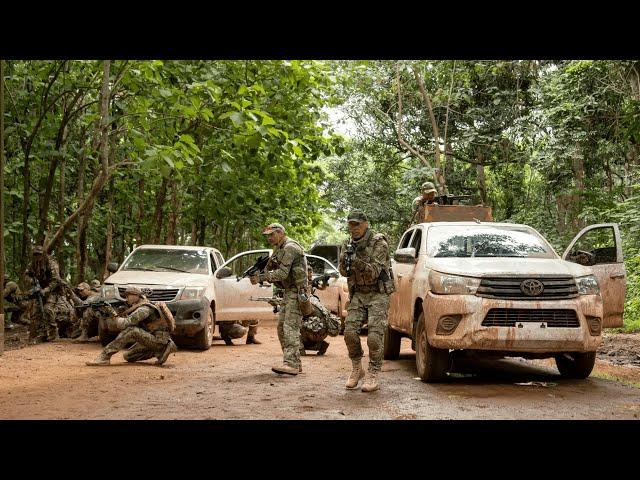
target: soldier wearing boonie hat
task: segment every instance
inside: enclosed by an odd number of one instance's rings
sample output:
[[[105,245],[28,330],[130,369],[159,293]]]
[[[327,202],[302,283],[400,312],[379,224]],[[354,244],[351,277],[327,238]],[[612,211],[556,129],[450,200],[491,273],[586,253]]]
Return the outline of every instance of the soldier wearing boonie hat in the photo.
[[[299,243],[287,237],[284,226],[279,223],[272,223],[261,232],[267,236],[267,240],[274,250],[263,272],[249,278],[252,284],[265,281],[273,284],[283,290],[283,304],[279,313],[278,324],[278,336],[283,352],[283,364],[271,368],[274,372],[283,374],[296,375],[302,371],[299,352],[300,330],[302,319],[301,303],[305,307],[310,295],[307,277],[307,264],[303,249]]]

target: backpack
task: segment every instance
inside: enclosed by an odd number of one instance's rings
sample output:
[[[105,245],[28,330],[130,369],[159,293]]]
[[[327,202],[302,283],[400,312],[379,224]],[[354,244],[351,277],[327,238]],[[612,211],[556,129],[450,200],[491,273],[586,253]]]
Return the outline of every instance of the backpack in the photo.
[[[175,329],[176,324],[173,315],[170,310],[167,306],[165,302],[159,301],[155,303],[161,316],[167,325],[169,333],[173,333]]]

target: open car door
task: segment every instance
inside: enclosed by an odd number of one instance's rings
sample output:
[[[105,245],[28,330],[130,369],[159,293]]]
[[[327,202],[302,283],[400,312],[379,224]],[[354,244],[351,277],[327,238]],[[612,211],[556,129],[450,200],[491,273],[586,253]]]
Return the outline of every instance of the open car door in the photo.
[[[623,326],[623,317],[626,286],[626,274],[623,256],[619,226],[613,223],[591,225],[585,228],[575,237],[564,253],[562,259],[590,267],[593,271],[598,281],[603,302],[603,328],[619,327]]]
[[[271,250],[265,249],[242,252],[234,256],[215,271],[216,311],[216,321],[268,320],[277,318],[270,303],[262,301],[252,301],[248,297],[273,297],[273,289],[271,285],[266,283],[262,287],[258,284],[252,285],[249,278],[237,279],[241,274],[255,263],[260,256],[271,256]]]

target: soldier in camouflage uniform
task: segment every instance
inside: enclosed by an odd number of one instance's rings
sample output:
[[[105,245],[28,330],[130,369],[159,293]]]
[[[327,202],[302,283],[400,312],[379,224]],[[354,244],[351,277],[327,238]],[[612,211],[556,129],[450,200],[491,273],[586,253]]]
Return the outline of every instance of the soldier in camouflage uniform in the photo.
[[[138,287],[128,287],[125,291],[126,301],[131,307],[124,312],[125,317],[118,317],[114,320],[122,330],[116,338],[104,348],[98,357],[93,361],[85,363],[91,366],[98,366],[109,365],[111,356],[123,349],[129,344],[134,343],[125,353],[123,358],[128,362],[135,362],[157,357],[156,365],[161,365],[165,363],[170,354],[177,351],[177,347],[171,338],[169,328],[157,307],[147,300]]]
[[[420,213],[424,211],[425,205],[432,204],[438,204],[437,197],[436,199],[438,193],[435,186],[432,182],[424,182],[421,187],[421,195],[417,196],[412,203],[413,218],[411,223],[418,217],[420,222],[424,215]]]
[[[5,317],[5,329],[9,330],[14,328],[14,323],[25,324],[25,325],[29,323],[25,318],[28,310],[28,302],[23,300],[23,296],[17,283],[9,280],[11,278],[5,273],[3,281],[3,295],[5,303],[5,311],[11,313],[11,316],[7,315]]]
[[[261,342],[255,338],[257,331],[259,320],[246,320],[238,322],[223,322],[219,324],[220,335],[225,342],[225,344],[229,346],[234,345],[232,340],[241,338],[247,333],[247,337],[246,344],[261,344]]]
[[[57,261],[48,255],[41,246],[36,246],[33,251],[33,259],[25,274],[32,278],[34,282],[37,280],[41,289],[39,293],[42,297],[44,313],[40,311],[36,304],[36,314],[32,320],[32,327],[29,337],[49,341],[59,339],[58,326],[55,320],[58,314],[68,314],[69,305],[65,300],[64,284],[59,274],[59,267]]]
[[[301,306],[305,308],[309,307],[308,299],[310,295],[307,277],[307,264],[303,248],[296,242],[286,236],[284,227],[280,224],[274,223],[266,227],[262,233],[267,236],[267,241],[274,247],[274,251],[267,264],[264,272],[250,277],[251,283],[256,284],[262,281],[267,281],[284,290],[283,295],[283,304],[279,313],[278,330],[278,336],[283,352],[283,365],[271,368],[274,372],[295,375],[302,371],[300,359],[300,330],[302,318]],[[304,305],[299,304],[304,301]]]
[[[88,333],[92,323],[99,323],[101,314],[99,312],[91,308],[85,308],[80,319],[80,336],[73,341],[76,342],[85,342],[89,340]],[[77,287],[78,294],[85,305],[91,303],[98,301],[101,297],[85,282],[81,282]]]
[[[322,304],[319,298],[313,294],[315,290],[312,288],[312,295],[310,300],[314,308],[314,313],[303,317],[302,322],[300,343],[301,341],[300,355],[306,355],[306,350],[317,351],[317,355],[324,355],[330,344],[324,340],[329,336],[338,336],[340,325],[340,321],[336,316],[331,314]],[[311,284],[313,270],[311,267],[308,267],[308,280]],[[318,288],[323,289],[323,287]]]
[[[101,284],[99,280],[95,279],[90,282],[91,291],[98,295],[101,295]]]
[[[385,236],[371,231],[366,214],[360,211],[352,211],[347,218],[351,239],[345,241],[341,249],[339,270],[341,274],[347,277],[349,287],[350,299],[345,325],[344,338],[352,364],[352,371],[346,384],[346,389],[355,389],[361,379],[365,377],[361,362],[363,354],[359,334],[362,323],[368,321],[368,332],[367,343],[369,350],[369,367],[367,377],[362,387],[362,391],[369,392],[379,389],[377,376],[382,367],[384,338],[386,331],[390,295],[394,289],[388,243]]]

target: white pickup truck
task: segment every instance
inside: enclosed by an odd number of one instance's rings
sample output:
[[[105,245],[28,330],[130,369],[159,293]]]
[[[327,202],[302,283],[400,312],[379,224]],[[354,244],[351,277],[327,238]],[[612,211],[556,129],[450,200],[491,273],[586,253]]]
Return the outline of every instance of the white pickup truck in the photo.
[[[258,257],[272,254],[270,249],[253,250],[239,253],[226,262],[219,250],[210,247],[188,246],[142,245],[132,251],[120,267],[115,263],[109,264],[109,270],[114,273],[104,281],[102,297],[123,299],[123,294],[128,285],[139,287],[151,301],[164,301],[175,317],[176,327],[173,337],[178,345],[207,350],[211,345],[216,324],[246,320],[268,320],[276,318],[273,309],[267,302],[250,301],[250,296],[272,296],[272,286],[251,285],[249,278],[237,279],[243,272],[254,264]],[[346,280],[327,259],[307,254],[308,263],[313,267],[315,275],[331,275],[327,289],[315,291],[325,306],[342,319],[346,316],[346,306],[348,302],[348,291]],[[99,335],[103,346],[114,339],[118,332],[110,322],[102,321],[99,326]]]

